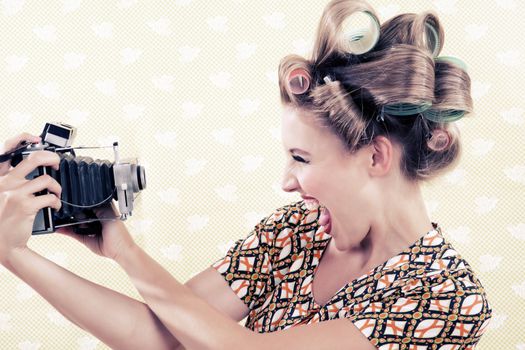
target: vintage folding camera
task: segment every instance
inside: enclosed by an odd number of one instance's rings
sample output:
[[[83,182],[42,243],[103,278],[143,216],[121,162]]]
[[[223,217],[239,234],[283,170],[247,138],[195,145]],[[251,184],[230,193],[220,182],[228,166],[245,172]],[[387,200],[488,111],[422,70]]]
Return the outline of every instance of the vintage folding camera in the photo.
[[[113,199],[118,201],[120,217],[110,219],[126,220],[132,213],[135,196],[146,187],[145,168],[138,163],[136,158],[120,160],[119,155],[118,142],[113,143],[114,161],[96,159],[86,156],[76,156],[75,149],[101,148],[99,147],[71,147],[77,129],[64,123],[46,123],[43,131],[40,136],[42,141],[37,144],[25,144],[10,154],[11,166],[15,166],[34,151],[45,150],[57,153],[60,158],[60,164],[58,172],[50,166],[39,166],[25,178],[30,180],[41,175],[48,174],[58,181],[62,188],[61,198],[62,206],[59,211],[49,207],[41,209],[37,214],[33,226],[33,234],[51,233],[61,227],[74,225],[73,230],[80,234],[92,234],[101,230],[100,218],[95,215],[94,209],[110,204]],[[50,193],[45,190],[35,194],[40,195]]]

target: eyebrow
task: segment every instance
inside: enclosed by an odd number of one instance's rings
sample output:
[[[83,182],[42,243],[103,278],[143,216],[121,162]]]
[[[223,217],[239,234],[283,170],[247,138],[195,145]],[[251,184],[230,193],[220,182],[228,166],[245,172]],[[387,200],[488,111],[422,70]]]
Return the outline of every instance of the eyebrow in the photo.
[[[291,153],[295,152],[296,153],[301,153],[305,155],[311,155],[308,152],[297,148],[291,148],[293,149],[289,149],[290,154]]]

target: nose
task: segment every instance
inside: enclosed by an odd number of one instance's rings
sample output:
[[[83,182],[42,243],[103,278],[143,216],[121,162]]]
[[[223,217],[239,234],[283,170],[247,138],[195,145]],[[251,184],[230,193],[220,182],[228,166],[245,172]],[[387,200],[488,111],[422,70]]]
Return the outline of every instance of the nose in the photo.
[[[286,192],[291,192],[296,191],[297,187],[297,180],[295,176],[289,171],[289,168],[286,168],[284,172],[284,176],[283,177],[281,187],[282,185],[282,190]]]

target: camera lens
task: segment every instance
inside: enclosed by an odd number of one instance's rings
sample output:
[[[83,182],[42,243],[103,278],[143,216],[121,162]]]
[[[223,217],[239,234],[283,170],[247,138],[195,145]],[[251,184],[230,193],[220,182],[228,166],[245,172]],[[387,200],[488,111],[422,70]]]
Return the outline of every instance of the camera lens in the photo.
[[[138,164],[136,169],[137,171],[137,182],[139,190],[144,190],[142,189],[146,188],[146,179],[145,170],[143,166],[139,165]]]

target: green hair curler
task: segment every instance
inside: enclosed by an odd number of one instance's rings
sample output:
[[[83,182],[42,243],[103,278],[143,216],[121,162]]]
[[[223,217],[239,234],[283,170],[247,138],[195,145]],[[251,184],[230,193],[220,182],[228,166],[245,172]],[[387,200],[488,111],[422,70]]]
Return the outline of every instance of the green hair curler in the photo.
[[[420,104],[402,103],[386,105],[384,107],[384,112],[391,115],[400,116],[407,116],[417,114],[425,111],[433,105],[429,102],[424,102]]]
[[[460,110],[428,110],[423,112],[423,116],[427,119],[436,122],[453,122],[463,117],[466,111]]]
[[[465,62],[460,59],[456,57],[450,56],[439,56],[441,57],[437,57],[433,60],[438,61],[445,61],[450,62],[467,72],[467,66]]]
[[[357,11],[348,16],[341,24],[340,29],[340,41],[341,49],[348,53],[359,55],[369,52],[375,46],[379,39],[380,33],[380,24],[375,15],[368,11]]]
[[[427,30],[428,28],[427,34],[427,38],[431,38],[429,40],[429,45],[432,50],[432,56],[435,57],[438,55],[440,46],[440,41],[438,33],[434,26],[427,22],[425,23]],[[432,35],[428,35],[429,32]]]

